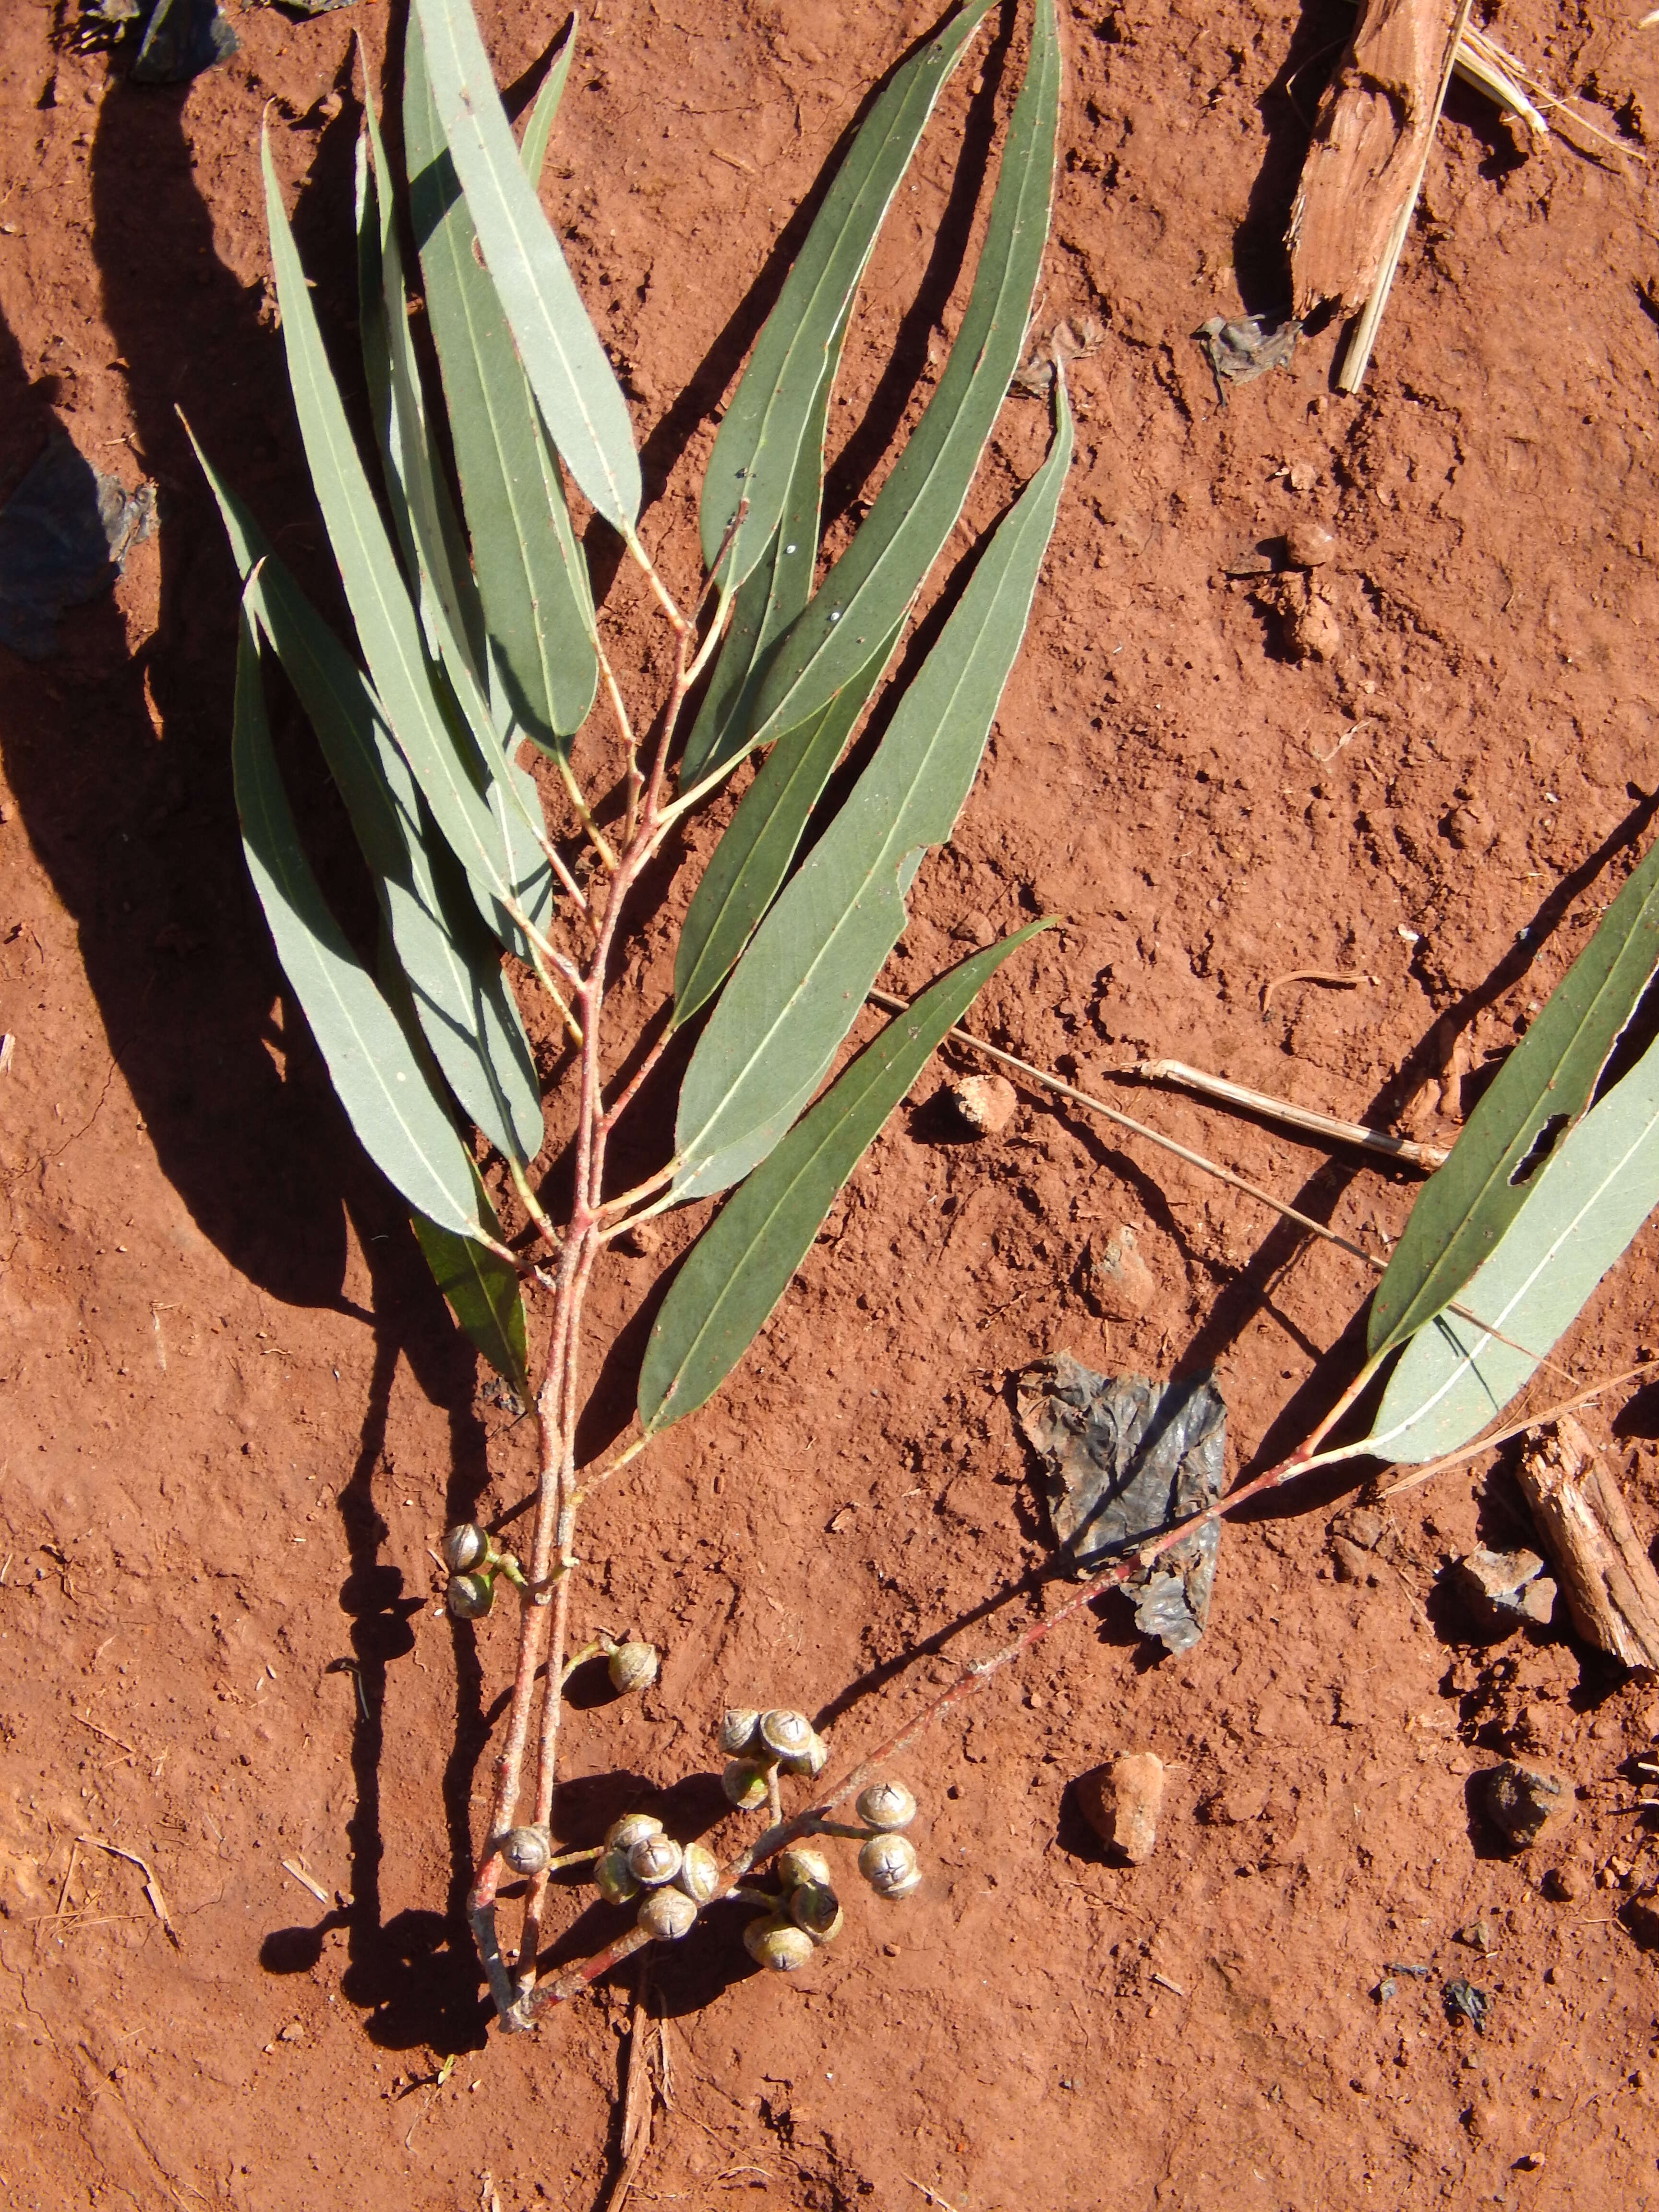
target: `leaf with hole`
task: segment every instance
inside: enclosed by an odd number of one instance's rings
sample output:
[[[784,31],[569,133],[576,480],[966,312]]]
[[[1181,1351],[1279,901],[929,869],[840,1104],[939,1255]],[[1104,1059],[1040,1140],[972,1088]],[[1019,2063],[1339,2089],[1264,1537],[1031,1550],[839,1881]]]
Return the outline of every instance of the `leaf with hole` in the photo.
[[[629,413],[617,382],[513,139],[469,0],[413,0],[421,25],[434,107],[496,293],[528,378],[560,455],[595,508],[619,531],[631,535],[641,501],[641,480]]]
[[[1452,1302],[1492,1251],[1527,1197],[1528,1159],[1549,1123],[1568,1127],[1583,1113],[1611,1052],[1659,963],[1659,843],[1639,863],[1586,946],[1480,1100],[1447,1160],[1421,1191],[1374,1297],[1368,1327],[1368,1351],[1373,1361],[1410,1337]]]
[[[1659,1202],[1659,1046],[1655,1046],[1572,1128],[1526,1188],[1523,1205],[1458,1297],[1459,1312],[1443,1311],[1423,1327],[1407,1347],[1388,1383],[1367,1449],[1395,1462],[1420,1464],[1459,1449],[1477,1437],[1529,1381]],[[1501,1333],[1502,1342],[1477,1323]]]
[[[988,10],[990,0],[971,0],[936,37],[896,71],[860,126],[809,230],[720,425],[702,493],[701,522],[705,562],[712,565],[745,499],[749,507],[728,550],[726,575],[738,584],[761,562],[793,498],[798,461],[844,321],[886,214],[941,91]]]
[[[774,648],[754,708],[757,744],[814,714],[864,663],[878,640],[901,623],[954,527],[1021,355],[1047,239],[1059,105],[1060,64],[1053,0],[1038,0],[1026,78],[1014,108],[970,299],[938,385],[858,532],[809,605]]]
[[[722,1208],[682,1266],[651,1333],[641,1370],[637,1410],[647,1434],[665,1427],[699,1407],[721,1383],[764,1325],[855,1165],[920,1073],[934,1048],[1005,958],[1050,922],[1041,920],[960,964],[925,992],[855,1060]]]
[[[457,1236],[486,1237],[477,1207],[472,1162],[447,1110],[434,1094],[400,1025],[328,908],[301,848],[270,739],[252,620],[245,612],[239,643],[232,751],[234,781],[246,860],[286,976],[300,1003],[349,1119],[370,1158],[410,1205]]]
[[[1051,454],[1000,526],[858,784],[747,945],[698,1042],[682,1085],[676,1136],[678,1194],[702,1195],[734,1180],[779,1139],[817,1085],[906,923],[905,896],[925,848],[948,840],[977,771],[994,714],[1022,641],[1041,564],[1049,541],[1073,447],[1073,420],[1063,385],[1057,385],[1057,427]]]

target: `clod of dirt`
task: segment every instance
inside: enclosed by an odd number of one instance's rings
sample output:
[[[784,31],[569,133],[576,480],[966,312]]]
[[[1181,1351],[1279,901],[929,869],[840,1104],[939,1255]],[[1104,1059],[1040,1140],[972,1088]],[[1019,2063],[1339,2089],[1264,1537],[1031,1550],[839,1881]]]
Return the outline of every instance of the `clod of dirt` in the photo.
[[[1285,557],[1289,565],[1296,569],[1310,570],[1328,563],[1334,556],[1337,542],[1334,535],[1323,526],[1311,521],[1297,520],[1285,532]]]
[[[1018,1415],[1024,1435],[1044,1461],[1049,1510],[1057,1544],[1071,1553],[1073,1573],[1083,1579],[1219,1499],[1224,1473],[1225,1407],[1207,1373],[1162,1384],[1138,1376],[1103,1378],[1063,1352],[1024,1370],[1018,1382]],[[1175,1654],[1189,1649],[1204,1633],[1218,1550],[1219,1523],[1212,1520],[1125,1579],[1125,1589],[1136,1595],[1136,1626]]]
[[[661,1231],[654,1224],[645,1222],[632,1225],[620,1234],[614,1241],[616,1249],[627,1255],[640,1257],[649,1256],[659,1249],[661,1242]]]
[[[1135,1320],[1148,1309],[1157,1291],[1156,1279],[1144,1258],[1139,1253],[1133,1228],[1124,1224],[1103,1240],[1091,1239],[1084,1263],[1083,1289],[1096,1310],[1106,1320],[1126,1322]]]
[[[1494,841],[1492,823],[1477,810],[1468,805],[1459,805],[1451,811],[1445,822],[1445,833],[1454,849],[1459,852],[1486,850]]]
[[[1081,1777],[1079,1784],[1079,1804],[1086,1820],[1110,1851],[1132,1864],[1143,1864],[1153,1853],[1164,1787],[1164,1769],[1155,1753],[1128,1753]]]
[[[977,1137],[998,1135],[1010,1121],[1018,1104],[1017,1093],[1006,1078],[995,1075],[967,1077],[952,1087],[951,1096],[956,1110],[963,1125]]]
[[[1507,1759],[1489,1772],[1484,1793],[1487,1810],[1497,1825],[1518,1845],[1530,1845],[1554,1824],[1558,1825],[1571,1806],[1571,1798],[1564,1778],[1554,1771]]]
[[[1557,1592],[1554,1582],[1542,1574],[1542,1557],[1527,1549],[1500,1554],[1481,1547],[1455,1564],[1450,1574],[1473,1626],[1486,1638],[1497,1641],[1525,1625],[1547,1626],[1553,1615]]]
[[[1547,1895],[1559,1902],[1575,1902],[1587,1894],[1589,1882],[1584,1869],[1571,1862],[1566,1862],[1546,1871],[1541,1886]]]
[[[1345,1583],[1376,1584],[1378,1578],[1374,1560],[1364,1549],[1343,1535],[1332,1535],[1330,1544],[1337,1579]]]
[[[1285,627],[1286,643],[1292,658],[1298,660],[1310,659],[1322,662],[1334,659],[1342,647],[1342,633],[1334,609],[1322,593],[1310,586],[1302,579],[1300,592],[1289,588]]]

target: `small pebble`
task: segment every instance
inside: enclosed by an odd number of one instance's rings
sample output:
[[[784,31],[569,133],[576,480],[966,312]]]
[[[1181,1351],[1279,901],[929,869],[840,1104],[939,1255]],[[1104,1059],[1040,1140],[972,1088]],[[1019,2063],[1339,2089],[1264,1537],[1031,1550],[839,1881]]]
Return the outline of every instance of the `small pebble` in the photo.
[[[301,2022],[295,2020],[279,2032],[278,2041],[291,2044],[303,2039],[304,2029]]]
[[[999,1134],[1011,1120],[1018,1103],[1013,1087],[1003,1076],[994,1075],[967,1077],[952,1087],[951,1096],[958,1115],[965,1126],[978,1137]]]
[[[1164,1770],[1154,1753],[1128,1753],[1079,1778],[1079,1799],[1086,1820],[1112,1852],[1133,1864],[1143,1864],[1153,1853],[1164,1791]]]
[[[1481,1633],[1492,1639],[1505,1637],[1528,1623],[1546,1626],[1552,1618],[1557,1593],[1555,1583],[1542,1574],[1544,1562],[1538,1554],[1527,1549],[1499,1553],[1480,1547],[1456,1563],[1452,1571],[1455,1584],[1468,1613]]]
[[[1456,1931],[1456,1940],[1485,1954],[1490,1954],[1494,1948],[1494,1938],[1489,1923],[1482,1920],[1470,1923]]]
[[[1527,1846],[1534,1841],[1571,1806],[1571,1797],[1561,1775],[1515,1760],[1505,1760],[1489,1771],[1485,1786],[1486,1806],[1495,1823],[1516,1844]]]
[[[1547,1895],[1558,1901],[1572,1903],[1585,1895],[1587,1885],[1583,1869],[1570,1862],[1548,1869],[1544,1876],[1542,1886]]]
[[[1157,1283],[1145,1259],[1139,1254],[1134,1231],[1126,1224],[1103,1240],[1091,1239],[1085,1265],[1083,1288],[1102,1318],[1119,1322],[1133,1321],[1146,1311],[1156,1293]]]
[[[1329,563],[1336,550],[1336,540],[1328,530],[1312,521],[1297,520],[1285,532],[1285,555],[1290,566],[1300,569],[1311,569]]]

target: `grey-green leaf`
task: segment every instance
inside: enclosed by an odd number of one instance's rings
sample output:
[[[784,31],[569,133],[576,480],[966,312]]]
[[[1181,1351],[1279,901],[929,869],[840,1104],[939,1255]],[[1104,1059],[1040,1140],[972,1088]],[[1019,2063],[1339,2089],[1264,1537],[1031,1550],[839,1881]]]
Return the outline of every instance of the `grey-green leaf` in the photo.
[[[830,398],[847,325],[845,317],[832,339],[818,390],[800,442],[782,519],[763,556],[736,594],[728,628],[680,764],[679,782],[684,789],[741,756],[752,744],[753,711],[769,648],[804,609],[811,596],[819,538],[825,428]]]
[[[1386,1389],[1367,1449],[1407,1465],[1436,1459],[1471,1442],[1522,1389],[1659,1202],[1659,1047],[1650,1047],[1639,1063],[1580,1120],[1527,1188],[1525,1202],[1458,1297],[1459,1312],[1441,1311],[1408,1344]],[[1501,1333],[1504,1343],[1475,1324],[1478,1321]]]
[[[1422,1189],[1374,1297],[1368,1327],[1368,1351],[1374,1358],[1404,1341],[1455,1299],[1522,1207],[1530,1184],[1519,1175],[1548,1126],[1567,1127],[1583,1113],[1608,1056],[1659,963],[1659,844],[1655,845],[1633,872],[1586,946],[1478,1103],[1447,1160]]]
[[[580,15],[573,11],[563,42],[553,61],[535,101],[520,147],[521,163],[533,188],[540,183],[551,131],[568,81],[580,27]]]
[[[811,715],[850,678],[878,640],[902,620],[955,525],[1020,356],[1048,235],[1061,70],[1053,0],[1038,0],[1027,76],[1013,112],[970,300],[940,380],[856,535],[808,605],[773,650],[754,709],[757,744]]]
[[[1049,922],[1039,921],[962,963],[925,992],[860,1054],[720,1212],[679,1271],[651,1333],[637,1394],[640,1420],[647,1434],[664,1428],[701,1406],[721,1383],[768,1320],[853,1169],[916,1079],[935,1047],[1008,955]]]
[[[396,222],[392,180],[372,97],[365,101],[365,131],[358,144],[357,204],[360,325],[371,409],[405,574],[416,592],[428,650],[453,665],[461,662],[475,680],[481,666],[484,630],[477,590],[427,416],[422,383],[409,331],[409,307]]]
[[[404,121],[412,220],[425,279],[427,307],[443,379],[456,459],[491,647],[491,684],[501,687],[523,732],[550,750],[580,726],[592,707],[599,679],[593,612],[586,563],[572,528],[560,471],[489,276],[474,255],[475,232],[432,106],[418,18],[411,15],[406,40]]]
[[[247,863],[283,969],[306,1016],[347,1116],[374,1163],[413,1207],[456,1236],[486,1237],[476,1205],[472,1162],[398,1022],[327,907],[301,846],[270,740],[254,632],[245,611],[240,634],[233,744],[234,780]]]
[[[697,1044],[682,1085],[677,1128],[677,1194],[691,1197],[724,1187],[776,1142],[826,1071],[906,922],[905,895],[925,848],[947,840],[976,774],[997,705],[1019,648],[1073,446],[1071,410],[1060,384],[1056,434],[1049,457],[1001,524],[858,784],[748,945]]]
[[[780,736],[724,833],[692,897],[677,946],[675,1021],[682,1024],[711,996],[738,957],[786,876],[806,824],[855,724],[874,690],[898,638],[895,630],[853,681],[804,724]]]
[[[479,788],[485,770],[467,735],[449,719],[398,562],[364,472],[325,352],[314,311],[288,222],[267,137],[262,148],[268,220],[289,379],[313,485],[374,686],[392,730],[441,832],[486,897],[516,905],[523,884],[513,880],[501,832]]]
[[[560,456],[597,510],[619,531],[630,534],[642,500],[641,479],[628,410],[613,372],[523,166],[499,97],[470,0],[413,0],[424,34],[426,62],[435,109],[498,298]]]
[[[872,107],[829,189],[722,421],[701,495],[701,524],[705,562],[711,566],[744,497],[750,505],[728,554],[730,580],[738,583],[757,567],[778,529],[791,496],[799,453],[823,380],[826,361],[867,264],[876,237],[940,92],[987,11],[990,0],[970,0],[936,37],[896,73]]]
[[[317,736],[364,854],[422,1030],[461,1106],[496,1148],[526,1164],[542,1147],[544,1127],[537,1068],[495,946],[486,933],[445,845],[436,836],[369,684],[198,447],[198,457],[220,506],[252,616],[276,653]]]
[[[478,1351],[526,1401],[531,1395],[527,1361],[526,1324],[518,1270],[501,1256],[470,1238],[458,1237],[416,1212],[412,1224],[433,1277],[453,1311],[455,1318]],[[487,1230],[500,1241],[500,1225],[481,1183],[477,1187],[478,1205]]]

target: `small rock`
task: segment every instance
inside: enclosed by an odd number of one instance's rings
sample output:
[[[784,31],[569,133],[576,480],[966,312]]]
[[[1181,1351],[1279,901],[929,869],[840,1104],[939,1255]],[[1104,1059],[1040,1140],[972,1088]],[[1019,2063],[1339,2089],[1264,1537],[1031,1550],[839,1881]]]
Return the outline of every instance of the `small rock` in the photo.
[[[1517,1844],[1530,1845],[1571,1807],[1571,1796],[1561,1775],[1515,1760],[1505,1760],[1489,1771],[1485,1788],[1486,1807],[1497,1825]]]
[[[1236,1781],[1205,1802],[1202,1810],[1205,1820],[1211,1825],[1243,1826],[1258,1820],[1266,1810],[1268,1794],[1265,1787],[1246,1781]]]
[[[1285,532],[1285,555],[1289,565],[1298,569],[1310,570],[1330,562],[1336,550],[1336,539],[1328,530],[1312,521],[1297,520]]]
[[[1300,493],[1312,490],[1319,481],[1317,466],[1310,461],[1304,459],[1292,462],[1286,471],[1288,483],[1292,490]]]
[[[1623,1908],[1621,1917],[1637,1943],[1644,1950],[1659,1950],[1659,1901],[1650,1899],[1637,1899]]]
[[[951,1097],[961,1121],[976,1136],[996,1135],[1005,1128],[1015,1111],[1018,1101],[1014,1088],[1003,1076],[994,1075],[966,1077],[952,1087]]]
[[[1542,1887],[1546,1894],[1556,1901],[1573,1903],[1586,1894],[1587,1882],[1583,1869],[1569,1862],[1547,1869],[1543,1878]]]
[[[615,1249],[627,1255],[646,1257],[658,1250],[661,1243],[661,1231],[654,1223],[642,1222],[630,1226],[614,1239]]]
[[[1110,1850],[1133,1864],[1144,1863],[1153,1853],[1164,1791],[1164,1770],[1157,1755],[1147,1753],[1124,1755],[1079,1778],[1079,1802],[1085,1818]]]
[[[1376,1577],[1374,1559],[1369,1553],[1344,1534],[1334,1534],[1329,1540],[1338,1581],[1355,1583],[1376,1583]]]
[[[1156,1293],[1157,1283],[1145,1259],[1139,1254],[1134,1231],[1126,1224],[1103,1241],[1091,1239],[1085,1263],[1084,1288],[1091,1303],[1104,1320],[1121,1322],[1134,1321],[1149,1308]]]
[[[988,915],[979,910],[973,910],[964,914],[952,927],[951,934],[954,940],[970,944],[977,947],[985,947],[995,941],[997,933],[995,926]]]
[[[1527,1623],[1547,1626],[1553,1613],[1557,1585],[1541,1573],[1544,1562],[1537,1553],[1524,1549],[1499,1554],[1482,1547],[1457,1562],[1452,1571],[1457,1588],[1475,1624],[1489,1639],[1505,1637]]]
[[[1545,2154],[1540,2151],[1528,2151],[1519,2155],[1515,2162],[1517,2168],[1528,2172],[1536,2172],[1542,2169],[1546,2161]]]
[[[295,2021],[284,2027],[279,2033],[277,2039],[283,2043],[291,2044],[303,2040],[304,2028],[301,2021]]]
[[[1310,591],[1302,603],[1291,608],[1286,627],[1287,641],[1292,657],[1298,660],[1308,659],[1322,661],[1333,659],[1342,648],[1342,633],[1334,609],[1321,594]]]
[[[1489,1954],[1494,1948],[1494,1938],[1489,1923],[1482,1919],[1467,1924],[1456,1931],[1455,1940],[1480,1951],[1484,1954]]]
[[[1377,1549],[1389,1529],[1389,1525],[1383,1516],[1368,1508],[1352,1507],[1336,1516],[1330,1524],[1334,1532],[1346,1538],[1353,1544],[1367,1551]]]

